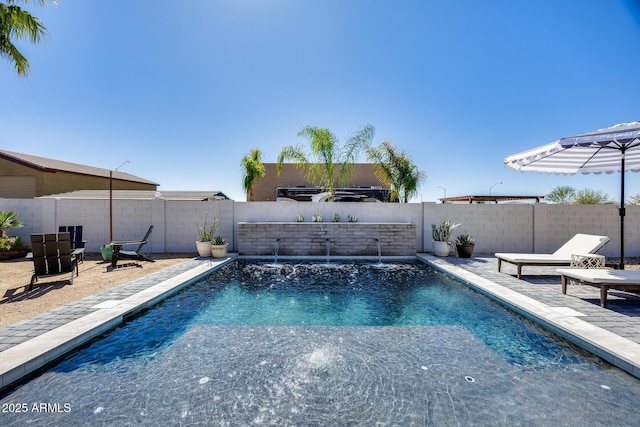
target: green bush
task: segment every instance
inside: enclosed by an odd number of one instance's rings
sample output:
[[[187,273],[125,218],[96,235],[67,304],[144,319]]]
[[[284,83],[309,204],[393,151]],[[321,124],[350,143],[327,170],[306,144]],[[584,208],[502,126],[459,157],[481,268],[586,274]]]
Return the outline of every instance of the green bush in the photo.
[[[0,252],[5,252],[19,250],[26,248],[19,236],[13,237],[5,237],[7,236],[0,238]]]

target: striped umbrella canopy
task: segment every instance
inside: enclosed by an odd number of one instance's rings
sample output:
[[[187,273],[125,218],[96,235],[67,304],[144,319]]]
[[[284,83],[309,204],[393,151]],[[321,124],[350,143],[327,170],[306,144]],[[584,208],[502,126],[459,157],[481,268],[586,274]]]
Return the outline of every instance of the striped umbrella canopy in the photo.
[[[524,172],[538,172],[558,174],[575,174],[579,172],[583,174],[595,174],[621,172],[621,193],[619,213],[620,219],[620,237],[621,243],[620,256],[621,260],[619,267],[624,269],[624,218],[625,214],[624,203],[625,198],[624,194],[625,188],[624,178],[626,171],[640,172],[640,121],[620,124],[592,132],[564,138],[543,146],[509,156],[504,159],[505,166]]]

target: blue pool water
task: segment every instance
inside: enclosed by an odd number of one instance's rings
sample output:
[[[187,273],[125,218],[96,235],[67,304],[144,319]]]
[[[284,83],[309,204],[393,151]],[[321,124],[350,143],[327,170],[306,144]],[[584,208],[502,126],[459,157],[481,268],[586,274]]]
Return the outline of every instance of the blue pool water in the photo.
[[[353,263],[262,263],[238,261],[217,271],[75,353],[46,372],[0,399],[0,404],[46,402],[68,404],[71,410],[65,413],[29,414],[29,421],[39,425],[308,425],[638,425],[639,381],[563,341],[473,291],[461,283],[418,262],[395,264]],[[2,425],[24,425],[26,418],[15,413],[3,414]]]

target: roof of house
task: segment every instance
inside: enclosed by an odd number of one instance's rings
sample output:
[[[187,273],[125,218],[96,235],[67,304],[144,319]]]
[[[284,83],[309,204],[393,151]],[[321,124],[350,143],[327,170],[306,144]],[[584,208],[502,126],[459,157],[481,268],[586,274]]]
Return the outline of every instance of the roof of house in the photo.
[[[465,201],[470,203],[477,202],[495,202],[495,203],[507,201],[534,200],[538,202],[545,196],[510,196],[478,195],[467,195],[465,196],[461,196],[442,198],[438,199],[443,203],[448,202],[461,201]]]
[[[109,178],[111,173],[113,174],[112,179],[155,185],[160,184],[124,172],[116,171],[69,162],[5,150],[0,150],[0,158],[15,162],[31,168],[45,172],[65,172]]]
[[[219,191],[165,191],[135,190],[112,190],[111,198],[116,199],[129,200],[133,199],[142,200],[152,200],[158,198],[166,200],[188,200],[195,201],[218,200],[230,200],[225,194]],[[110,194],[109,190],[78,190],[70,192],[43,196],[39,198],[74,199],[110,199]]]

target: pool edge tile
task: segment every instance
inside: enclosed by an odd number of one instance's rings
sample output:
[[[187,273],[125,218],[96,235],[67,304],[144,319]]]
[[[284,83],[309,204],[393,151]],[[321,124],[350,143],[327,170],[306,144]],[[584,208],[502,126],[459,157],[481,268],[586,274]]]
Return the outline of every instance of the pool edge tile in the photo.
[[[457,278],[468,284],[473,288],[511,309],[603,359],[615,366],[639,378],[640,368],[640,344],[623,337],[586,321],[577,316],[563,314],[555,310],[550,306],[515,291],[448,262],[444,259],[425,254],[416,255],[421,261]]]
[[[118,304],[104,308],[98,308],[90,313],[5,350],[0,353],[0,388],[5,388],[52,362],[85,343],[120,324],[126,316],[152,306],[211,272],[233,261],[238,257],[234,253],[225,258],[207,261],[140,291],[124,299]]]

